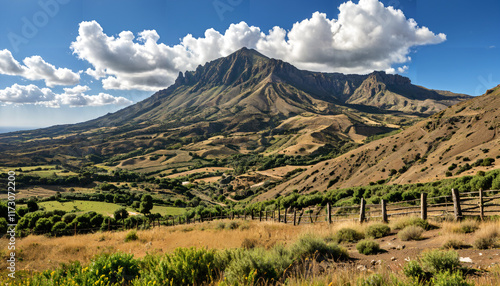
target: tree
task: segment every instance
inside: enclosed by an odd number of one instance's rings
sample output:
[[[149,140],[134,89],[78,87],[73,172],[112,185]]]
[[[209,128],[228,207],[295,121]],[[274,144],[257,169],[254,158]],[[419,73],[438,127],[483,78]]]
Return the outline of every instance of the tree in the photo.
[[[151,195],[143,195],[141,199],[140,210],[139,210],[141,213],[146,215],[149,214],[153,207],[153,200]]]
[[[128,211],[124,208],[119,208],[121,209],[117,209],[114,213],[114,217],[116,221],[121,220],[123,224],[123,220],[127,218],[129,215]]]
[[[45,233],[50,232],[52,228],[52,224],[48,218],[41,218],[37,220],[34,230],[37,234]]]
[[[59,236],[63,235],[66,231],[66,227],[67,227],[66,223],[62,221],[59,221],[54,224],[51,230],[52,232],[55,236]]]
[[[29,212],[34,212],[40,209],[39,208],[39,207],[37,203],[34,199],[30,199],[27,203],[27,205]]]

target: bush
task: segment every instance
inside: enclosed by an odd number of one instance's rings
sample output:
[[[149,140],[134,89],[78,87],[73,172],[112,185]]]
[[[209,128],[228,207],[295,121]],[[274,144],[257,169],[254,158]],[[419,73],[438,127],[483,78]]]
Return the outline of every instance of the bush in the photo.
[[[409,277],[416,278],[419,280],[423,279],[426,276],[424,271],[420,264],[416,261],[415,260],[411,260],[403,266],[403,272],[406,277]]]
[[[424,229],[424,230],[428,230],[431,229],[431,225],[427,221],[417,217],[405,217],[407,218],[402,218],[398,220],[395,224],[393,228],[396,229],[403,229],[408,226],[418,226]]]
[[[459,232],[464,233],[472,233],[479,229],[479,222],[474,220],[467,220],[460,223],[460,225]]]
[[[436,250],[432,250],[423,253],[420,258],[423,269],[434,274],[445,271],[453,271],[457,269],[460,265],[459,256],[457,252],[453,250],[445,251]]]
[[[356,248],[360,254],[370,255],[371,254],[376,254],[380,251],[380,247],[378,243],[376,241],[372,240],[364,239],[366,240],[361,240],[356,246]]]
[[[222,222],[218,222],[216,226],[217,231],[218,230],[222,230],[226,228],[226,224],[225,223],[221,221]]]
[[[255,248],[258,244],[258,240],[257,239],[245,238],[244,239],[242,242],[241,247],[244,249],[251,249]]]
[[[474,243],[473,241],[473,246],[478,249],[484,249],[493,248],[497,242],[499,233],[495,226],[491,226],[484,229],[483,229],[478,233],[476,233]]]
[[[461,241],[454,239],[450,239],[443,244],[442,248],[447,249],[462,249],[470,247],[470,245],[468,245]]]
[[[125,242],[134,241],[139,239],[139,238],[136,231],[134,230],[133,230],[128,233],[127,234],[125,238]]]
[[[286,250],[283,246],[277,246],[271,251],[267,251],[263,249],[259,248],[247,251],[235,251],[229,256],[232,256],[228,265],[225,271],[225,277],[230,285],[254,285],[266,281],[277,281],[282,277],[285,271],[293,262],[290,252]]]
[[[421,236],[424,231],[423,227],[410,225],[406,227],[397,234],[399,239],[403,241],[415,240],[419,240],[422,238]]]
[[[136,285],[203,285],[213,280],[219,270],[217,266],[219,265],[216,260],[215,250],[197,249],[193,247],[191,248],[178,248],[172,253],[167,254],[162,257],[153,256],[148,257],[147,265],[141,275],[140,279],[134,281]]]
[[[226,229],[233,230],[238,228],[239,226],[239,222],[235,221],[230,221],[228,224],[227,222]]]
[[[364,235],[361,233],[356,231],[356,230],[349,228],[342,228],[335,234],[334,239],[337,243],[348,242],[356,242],[364,238]]]
[[[389,226],[385,224],[379,223],[381,224],[375,224],[368,227],[366,231],[366,235],[370,237],[376,238],[380,238],[389,234],[391,230]]]
[[[307,234],[300,237],[292,246],[290,251],[295,259],[300,259],[308,257],[313,257],[319,259],[326,259],[343,260],[349,257],[346,250],[333,243],[327,243],[322,239],[318,237],[311,234]]]
[[[447,272],[442,272],[438,273],[434,276],[432,280],[432,284],[435,286],[472,286],[475,284],[473,283],[468,283],[463,277],[462,273],[458,272],[454,272],[446,271]]]
[[[93,259],[93,260],[89,267],[89,272],[92,277],[94,277],[93,281],[100,281],[103,277],[107,279],[110,283],[116,283],[124,281],[130,281],[136,278],[139,274],[139,261],[133,258],[133,254],[128,254],[117,252],[118,253],[100,255]]]
[[[60,236],[65,234],[66,232],[66,223],[62,221],[59,221],[54,224],[51,230],[52,233],[56,236]]]
[[[382,286],[387,285],[387,284],[384,278],[379,274],[373,274],[365,278],[360,278],[358,281],[358,285],[363,286]]]

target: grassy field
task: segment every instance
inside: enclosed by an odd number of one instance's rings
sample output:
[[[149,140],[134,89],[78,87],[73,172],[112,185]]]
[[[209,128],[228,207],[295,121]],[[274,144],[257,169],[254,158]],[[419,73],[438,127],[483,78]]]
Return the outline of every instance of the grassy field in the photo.
[[[58,176],[66,176],[77,175],[76,173],[69,171],[62,170],[58,170],[56,169],[56,165],[38,165],[40,166],[35,166],[23,167],[19,168],[23,171],[19,172],[15,172],[18,174],[26,174],[33,175],[41,177],[47,177],[54,176],[54,174]],[[20,169],[17,167],[0,167],[0,172],[7,172],[15,170],[16,169]],[[36,169],[41,168],[41,171]]]
[[[103,202],[87,201],[80,201],[76,201],[66,202],[50,201],[44,202],[39,203],[39,206],[44,208],[48,211],[55,210],[63,210],[69,212],[75,210],[82,213],[90,211],[95,211],[104,215],[112,215],[115,210],[116,210],[122,207],[116,204]],[[127,210],[134,211],[128,207]]]
[[[175,216],[178,215],[182,215],[185,211],[185,209],[183,208],[176,207],[158,206],[154,206],[152,210],[151,209],[151,213],[159,213],[163,216],[167,215],[171,215]]]

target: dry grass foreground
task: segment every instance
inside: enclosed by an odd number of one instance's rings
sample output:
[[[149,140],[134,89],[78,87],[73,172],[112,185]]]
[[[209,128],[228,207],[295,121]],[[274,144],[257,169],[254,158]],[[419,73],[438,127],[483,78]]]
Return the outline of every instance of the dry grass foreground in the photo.
[[[296,226],[270,222],[257,222],[237,221],[240,226],[236,229],[227,229],[228,221],[216,221],[187,225],[155,228],[151,230],[137,231],[139,240],[124,242],[128,231],[120,232],[109,232],[54,238],[42,236],[31,236],[18,240],[16,244],[17,256],[22,259],[17,265],[18,270],[39,271],[56,268],[62,263],[77,261],[87,264],[94,255],[119,251],[133,254],[137,259],[149,253],[161,253],[170,252],[179,247],[200,247],[213,249],[237,248],[249,243],[259,247],[269,248],[278,243],[289,245],[304,233],[312,233],[321,237],[331,237],[342,228],[352,228],[363,234],[372,223],[361,224],[354,222],[347,222],[329,225],[321,223],[317,224]],[[313,281],[318,285],[327,285],[332,281],[338,281],[337,285],[363,277],[375,272],[387,277],[394,274],[400,275],[404,264],[410,259],[414,260],[425,250],[442,248],[443,244],[452,239],[458,240],[467,245],[473,245],[478,237],[489,235],[499,236],[500,222],[464,223],[478,227],[477,231],[470,233],[460,233],[462,224],[449,222],[435,223],[439,228],[424,232],[422,240],[414,241],[402,241],[397,237],[395,229],[404,218],[390,223],[392,231],[390,235],[376,240],[384,251],[376,255],[363,255],[356,251],[355,243],[342,244],[348,251],[352,261],[343,265],[327,266],[320,265],[322,274],[315,274],[303,278],[301,273],[295,280],[290,280],[291,285],[308,285],[303,281]],[[487,271],[474,278],[477,285],[500,285],[500,258],[498,249],[478,249],[469,247],[457,250],[461,258],[470,258],[471,262],[462,264],[468,267]],[[5,273],[7,252],[7,241],[4,237],[0,242],[1,256],[0,267]]]

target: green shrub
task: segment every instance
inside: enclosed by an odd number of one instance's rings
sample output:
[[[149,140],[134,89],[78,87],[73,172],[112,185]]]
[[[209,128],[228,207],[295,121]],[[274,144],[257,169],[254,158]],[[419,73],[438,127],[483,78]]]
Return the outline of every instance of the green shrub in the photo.
[[[479,222],[474,220],[467,220],[460,223],[460,228],[459,226],[458,232],[463,233],[472,233],[479,229]]]
[[[422,267],[417,261],[413,260],[411,260],[403,266],[403,272],[406,277],[410,277],[415,278],[420,281],[424,276],[425,278],[425,273]]]
[[[385,224],[379,223],[380,224],[375,224],[368,227],[366,231],[366,235],[370,237],[376,238],[380,238],[389,234],[391,230],[389,226]]]
[[[252,285],[266,281],[273,285],[275,281],[279,280],[283,276],[284,272],[293,262],[291,254],[282,246],[278,246],[269,251],[267,251],[261,248],[258,248],[246,251],[239,251],[233,252],[233,256],[225,271],[225,277],[229,283],[229,285]]]
[[[421,236],[424,231],[423,227],[411,225],[406,227],[403,230],[399,231],[397,235],[400,240],[404,241],[415,240],[419,240],[422,238]]]
[[[360,278],[358,281],[358,285],[361,286],[382,286],[387,285],[387,284],[384,278],[379,274],[373,274],[369,276],[364,278]]]
[[[162,257],[148,257],[147,261],[142,262],[146,264],[139,280],[134,281],[134,285],[203,285],[215,279],[220,270],[217,266],[219,265],[216,260],[215,250],[197,249],[193,247],[191,248],[178,248],[172,253],[167,254]]]
[[[66,223],[62,221],[58,221],[60,222],[56,222],[52,227],[51,232],[56,236],[60,236],[65,234],[66,232]]]
[[[130,281],[136,278],[139,274],[139,261],[133,258],[133,254],[128,254],[117,252],[118,253],[100,255],[93,259],[89,267],[89,275],[94,278],[93,281],[99,281],[105,278],[111,283],[116,283],[124,281]]]
[[[134,241],[139,239],[139,238],[136,231],[134,230],[133,230],[128,233],[127,234],[125,238],[125,242]]]
[[[293,255],[293,258],[297,260],[308,257],[312,257],[320,259],[326,259],[343,260],[349,257],[346,250],[334,243],[327,243],[322,239],[316,236],[311,234],[307,234],[300,237],[292,246],[290,250]]]
[[[446,272],[441,272],[436,274],[432,279],[432,284],[435,286],[472,286],[475,284],[473,283],[468,283],[460,272],[456,272],[444,271]]]
[[[357,243],[356,248],[357,249],[359,253],[367,255],[373,254],[377,254],[380,250],[380,246],[379,245],[376,241],[372,240],[364,239],[366,240],[361,240],[361,241]]]
[[[397,221],[398,222],[394,225],[394,229],[403,229],[408,226],[418,226],[424,229],[425,230],[427,230],[431,229],[431,225],[427,221],[417,217],[406,217],[408,218],[403,218]]]
[[[334,239],[337,243],[348,242],[356,242],[364,238],[363,234],[353,229],[349,228],[342,228],[334,235]]]
[[[432,250],[423,253],[420,258],[423,269],[434,274],[439,272],[448,271],[453,271],[457,269],[460,265],[459,256],[457,252],[453,250],[445,251],[436,250]]]

